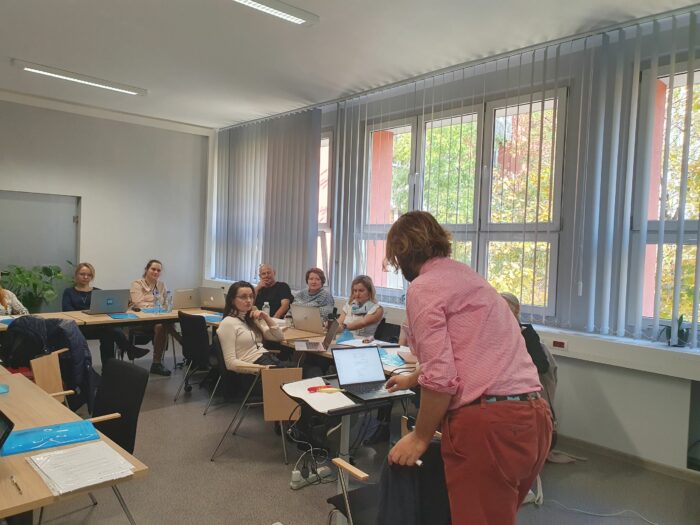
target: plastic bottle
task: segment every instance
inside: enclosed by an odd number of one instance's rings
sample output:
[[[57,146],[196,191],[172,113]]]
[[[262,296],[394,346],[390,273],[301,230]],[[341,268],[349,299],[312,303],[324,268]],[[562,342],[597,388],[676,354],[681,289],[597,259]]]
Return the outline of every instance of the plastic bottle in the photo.
[[[270,306],[269,302],[264,302],[264,303],[262,307],[262,311],[268,315],[270,315]]]
[[[154,313],[158,314],[159,312],[160,314],[161,307],[159,290],[156,286],[153,291],[154,303]]]
[[[165,309],[168,313],[172,311],[173,307],[173,298],[171,290],[166,292],[165,305]]]

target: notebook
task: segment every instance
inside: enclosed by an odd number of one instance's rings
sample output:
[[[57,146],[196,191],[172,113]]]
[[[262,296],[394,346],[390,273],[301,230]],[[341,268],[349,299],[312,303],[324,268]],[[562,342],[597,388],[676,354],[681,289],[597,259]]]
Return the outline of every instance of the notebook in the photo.
[[[177,289],[174,291],[173,302],[173,309],[180,310],[178,309],[195,308],[200,307],[200,297],[199,290],[195,289]]]
[[[327,351],[330,347],[340,326],[337,321],[333,321],[326,334],[322,342],[299,341],[295,341],[295,350],[297,351],[320,352]]]
[[[298,305],[292,303],[290,308],[295,329],[321,334],[325,333],[319,307]]]
[[[339,386],[349,394],[365,401],[414,394],[409,390],[401,390],[394,392],[388,392],[385,387],[386,380],[378,348],[374,347],[362,347],[358,348],[332,349],[334,361],[338,376]]]
[[[225,305],[225,291],[219,288],[199,287],[199,293],[202,307],[218,309],[224,310]]]
[[[117,313],[126,312],[130,297],[129,290],[124,289],[120,290],[92,290],[91,297],[90,308],[87,310],[83,310],[83,312],[91,315]]]

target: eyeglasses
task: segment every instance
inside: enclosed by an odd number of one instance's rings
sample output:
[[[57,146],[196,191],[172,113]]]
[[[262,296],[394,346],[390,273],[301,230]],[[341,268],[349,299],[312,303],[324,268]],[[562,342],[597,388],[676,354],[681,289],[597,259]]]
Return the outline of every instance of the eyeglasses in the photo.
[[[243,301],[249,300],[252,301],[254,300],[254,295],[250,294],[252,295],[239,295],[235,296],[235,298]]]
[[[83,277],[92,277],[94,276],[90,273],[78,273],[78,276]]]

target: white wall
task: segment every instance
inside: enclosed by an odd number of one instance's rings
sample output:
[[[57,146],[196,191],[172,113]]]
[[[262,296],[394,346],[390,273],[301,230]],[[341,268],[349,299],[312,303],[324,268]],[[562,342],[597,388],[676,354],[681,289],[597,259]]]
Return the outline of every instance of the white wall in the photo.
[[[82,200],[79,247],[80,259],[94,263],[97,273],[96,285],[103,288],[128,287],[131,281],[141,276],[146,260],[156,257],[164,262],[164,279],[170,288],[199,286],[202,278],[206,200],[208,138],[203,136],[0,101],[0,189],[79,196]],[[15,219],[12,224],[21,229],[21,220]]]

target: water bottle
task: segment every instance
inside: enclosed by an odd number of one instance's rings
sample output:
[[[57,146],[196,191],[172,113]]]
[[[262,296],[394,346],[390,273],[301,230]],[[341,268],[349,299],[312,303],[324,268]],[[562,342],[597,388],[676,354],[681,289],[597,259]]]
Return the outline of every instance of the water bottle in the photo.
[[[156,286],[153,291],[154,303],[154,313],[159,314],[161,309],[160,298],[159,290]]]
[[[173,298],[171,290],[166,292],[165,305],[165,309],[167,313],[172,312],[173,306]]]
[[[270,306],[269,302],[264,302],[263,306],[262,307],[262,311],[268,315],[269,317],[270,313]]]

